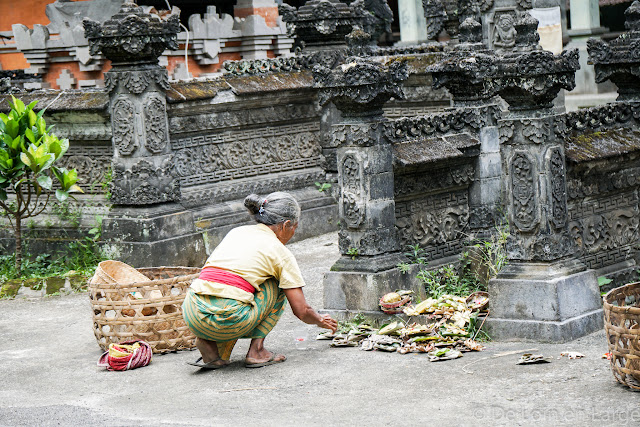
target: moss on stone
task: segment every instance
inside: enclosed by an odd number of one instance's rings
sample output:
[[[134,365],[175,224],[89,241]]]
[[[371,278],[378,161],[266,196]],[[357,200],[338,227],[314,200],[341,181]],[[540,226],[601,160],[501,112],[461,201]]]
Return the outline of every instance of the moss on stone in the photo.
[[[640,131],[624,129],[611,129],[603,131],[596,131],[573,136],[567,139],[566,146],[566,155],[569,160],[577,163],[617,156],[636,151],[640,151]]]
[[[73,276],[69,276],[68,278],[70,283],[71,289],[75,292],[79,292],[86,291],[88,286],[88,281],[89,279],[85,276],[79,275],[75,275]]]
[[[65,284],[65,280],[64,278],[56,277],[50,277],[46,279],[43,280],[46,280],[46,294],[49,295],[57,293],[64,289]]]
[[[0,287],[0,298],[13,298],[17,295],[19,291],[22,286],[22,279],[14,279],[6,282]]]

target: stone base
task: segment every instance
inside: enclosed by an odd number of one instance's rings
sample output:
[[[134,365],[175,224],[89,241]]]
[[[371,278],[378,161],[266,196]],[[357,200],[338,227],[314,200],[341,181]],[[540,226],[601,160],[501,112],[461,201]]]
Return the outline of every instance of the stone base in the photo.
[[[491,313],[488,321],[491,338],[561,342],[574,339],[602,328],[602,303],[594,270],[576,271],[580,263],[562,262],[553,264],[512,264],[495,279],[490,280],[488,287]]]
[[[379,309],[379,300],[384,294],[400,289],[412,290],[421,300],[425,298],[424,286],[416,280],[414,275],[403,274],[396,268],[388,270],[374,273],[344,272],[332,271],[325,274],[324,279],[324,308],[327,312],[344,311],[346,316],[348,311],[381,313]]]
[[[496,318],[492,315],[488,317],[483,328],[493,340],[504,340],[523,341],[550,342],[560,343],[573,340],[602,329],[604,324],[603,309],[594,310],[594,311],[559,322],[507,319]]]
[[[203,239],[203,235],[195,231],[193,214],[189,211],[185,211],[180,205],[170,203],[146,207],[115,207],[102,222],[102,246],[110,258],[120,260],[137,268],[168,265],[177,266],[199,266],[203,264],[207,256]]]

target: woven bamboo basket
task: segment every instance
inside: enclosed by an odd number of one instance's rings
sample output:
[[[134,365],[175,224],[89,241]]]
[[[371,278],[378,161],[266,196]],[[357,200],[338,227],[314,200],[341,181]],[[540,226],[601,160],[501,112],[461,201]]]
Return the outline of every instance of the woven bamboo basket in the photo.
[[[613,374],[617,381],[635,390],[640,390],[640,282],[635,282],[612,290],[604,296],[604,311],[605,329],[608,341],[608,346],[611,357],[610,361]]]
[[[191,283],[199,275],[200,269],[188,267],[168,267],[140,268],[134,275],[130,270],[120,274],[117,268],[108,269],[115,266],[109,260],[103,266],[103,262],[89,285],[89,291],[93,312],[94,333],[100,347],[106,352],[110,343],[116,343],[136,339],[140,339],[149,343],[154,354],[193,348],[195,344],[195,337],[184,321],[182,314],[182,304]],[[104,278],[105,274],[119,280],[115,283]]]

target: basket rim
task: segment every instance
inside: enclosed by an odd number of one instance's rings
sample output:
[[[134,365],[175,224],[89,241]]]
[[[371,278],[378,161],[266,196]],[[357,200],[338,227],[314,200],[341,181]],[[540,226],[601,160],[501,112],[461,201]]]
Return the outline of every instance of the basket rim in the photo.
[[[200,272],[191,274],[175,276],[167,279],[148,279],[148,281],[140,282],[118,283],[102,284],[98,283],[94,284],[89,283],[89,287],[98,289],[102,288],[119,289],[125,287],[139,287],[161,285],[174,283],[184,281],[192,280],[199,277]],[[163,267],[150,267],[146,268],[136,269],[141,272],[162,268]],[[187,268],[197,268],[195,267],[184,267]],[[177,267],[169,267],[172,268],[179,268]]]
[[[607,292],[603,298],[603,305],[605,310],[617,313],[623,314],[627,314],[640,315],[640,307],[628,306],[616,306],[609,302],[616,295],[621,292],[623,289],[636,287],[640,288],[640,282],[632,282],[619,287],[617,287]],[[640,294],[640,289],[638,293]]]

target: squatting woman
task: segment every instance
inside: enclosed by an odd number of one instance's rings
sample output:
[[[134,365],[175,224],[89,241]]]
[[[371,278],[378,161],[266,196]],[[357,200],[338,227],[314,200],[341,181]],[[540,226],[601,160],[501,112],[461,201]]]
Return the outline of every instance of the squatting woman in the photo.
[[[304,322],[335,331],[338,323],[328,315],[320,315],[309,306],[302,291],[304,284],[297,262],[285,245],[293,236],[298,225],[300,210],[298,203],[289,193],[275,191],[264,198],[253,194],[246,197],[244,203],[257,224],[238,227],[230,231],[209,257],[198,279],[194,280],[183,304],[183,313],[186,323],[196,336],[196,345],[201,354],[199,360],[189,364],[208,369],[217,369],[228,365],[232,349],[239,338],[250,338],[251,342],[245,360],[245,367],[261,367],[286,360],[285,355],[277,355],[264,348],[264,341],[283,313],[285,300],[289,301],[294,315]]]

